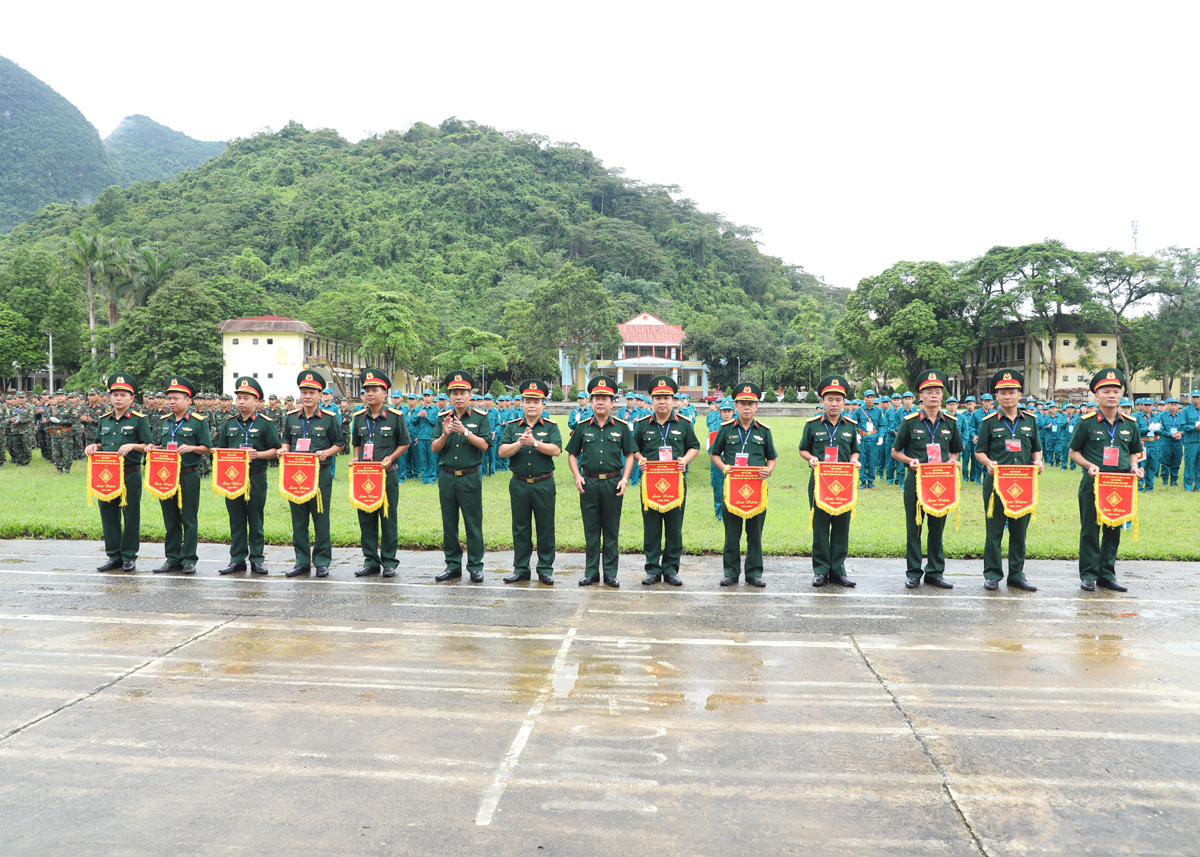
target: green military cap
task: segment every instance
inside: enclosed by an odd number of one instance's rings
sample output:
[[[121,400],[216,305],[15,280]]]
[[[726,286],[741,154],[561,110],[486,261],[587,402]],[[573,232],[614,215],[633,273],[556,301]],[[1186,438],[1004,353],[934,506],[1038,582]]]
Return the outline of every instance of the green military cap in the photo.
[[[1124,376],[1120,369],[1110,368],[1108,369],[1101,369],[1094,374],[1089,385],[1089,389],[1094,393],[1100,388],[1106,386],[1113,386],[1124,387]]]
[[[850,395],[850,385],[848,381],[844,376],[836,375],[825,376],[818,384],[817,387],[818,396],[824,397],[827,393],[840,393],[845,397]]]
[[[297,377],[297,385],[302,389],[314,389],[319,392],[323,390],[326,385],[325,380],[321,374],[313,370],[302,370]]]
[[[550,388],[548,384],[536,379],[529,379],[521,383],[520,388],[522,397],[540,398],[544,399],[550,395]]]
[[[1024,380],[1024,376],[1021,371],[1014,369],[1003,369],[994,373],[991,379],[991,386],[993,391],[997,392],[1004,389],[1015,389],[1019,390],[1023,389]],[[1026,404],[1030,405],[1034,404],[1032,399]]]
[[[93,387],[88,390],[88,395],[99,395],[100,391],[96,388]]]
[[[474,379],[472,374],[464,370],[454,370],[447,374],[444,381],[444,385],[450,390],[457,389],[472,390],[474,383]]]
[[[253,394],[260,402],[263,398],[263,391],[258,381],[252,377],[242,376],[237,382],[235,389],[235,393],[242,393]]]
[[[67,395],[67,391],[63,389],[58,389],[55,393],[55,395],[60,395],[65,396]]]
[[[119,372],[109,375],[106,381],[106,385],[109,391],[116,390],[122,390],[134,395],[138,392],[136,379],[130,373]]]
[[[911,386],[916,389],[918,393],[926,389],[936,387],[940,387],[944,390],[947,385],[947,376],[942,372],[938,370],[930,369],[917,374],[913,379]]]
[[[166,392],[179,392],[191,397],[195,395],[196,387],[193,383],[183,376],[179,375],[174,375],[170,377]]]
[[[602,395],[615,396],[617,391],[617,383],[610,377],[601,375],[594,378],[587,384],[587,391],[589,395]]]
[[[391,385],[387,375],[377,368],[367,367],[362,370],[360,374],[360,381],[363,388],[370,386],[377,386],[386,389],[390,388]]]
[[[761,389],[755,384],[748,382],[741,382],[735,386],[733,397],[734,401],[759,401],[762,393]]]
[[[271,400],[278,401],[278,398],[276,394],[270,394],[267,399]]]
[[[648,390],[650,395],[676,395],[678,392],[678,383],[672,378],[662,374],[651,379]]]

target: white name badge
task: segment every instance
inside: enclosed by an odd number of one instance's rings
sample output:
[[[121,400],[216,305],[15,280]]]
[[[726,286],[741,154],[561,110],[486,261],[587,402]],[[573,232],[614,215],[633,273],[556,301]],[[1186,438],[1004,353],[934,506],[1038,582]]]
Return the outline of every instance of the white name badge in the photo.
[[[300,452],[310,452],[311,438],[301,438],[296,441],[296,447],[295,451]]]

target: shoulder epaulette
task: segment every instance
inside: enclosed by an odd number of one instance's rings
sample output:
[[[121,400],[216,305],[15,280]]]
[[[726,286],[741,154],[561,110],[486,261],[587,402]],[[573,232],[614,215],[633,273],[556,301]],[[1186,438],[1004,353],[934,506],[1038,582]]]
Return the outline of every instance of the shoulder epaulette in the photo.
[[[295,409],[287,411],[285,415],[285,416],[289,416],[298,413],[300,410],[300,408],[295,408]]]
[[[264,413],[260,412],[257,416],[269,422],[273,422],[273,419]]]
[[[850,423],[854,425],[858,425],[858,421],[850,417],[844,416],[843,415],[843,419]]]
[[[907,420],[915,418],[920,414],[920,411],[915,411],[904,416],[904,419]]]
[[[487,412],[479,408],[472,408],[471,410],[480,415],[485,416],[487,415]]]
[[[720,422],[722,426],[733,424],[737,421],[737,416],[728,420]]]
[[[356,416],[366,410],[365,404],[364,406],[361,406],[353,411],[352,412],[351,416]]]
[[[160,415],[160,420],[165,420],[169,418],[173,415],[169,412],[164,414]]]
[[[389,406],[388,406],[387,410],[396,415],[403,417],[405,416],[403,412],[399,409]]]
[[[1094,418],[1098,420],[1103,417],[1102,411],[1096,411],[1095,413],[1088,415],[1087,419],[1088,418]]]
[[[577,421],[576,426],[577,427],[583,424],[593,422],[594,419],[594,415],[582,419],[582,420]]]
[[[198,414],[194,412],[192,412],[188,415],[192,418],[202,421],[206,421],[207,418]]]
[[[996,411],[991,411],[982,418],[981,422],[992,418],[996,416],[998,412]]]
[[[455,409],[452,408],[448,408],[438,412],[437,416],[440,418],[450,413]]]
[[[101,415],[100,419],[102,419],[113,415],[114,411],[109,411]]]
[[[689,423],[693,422],[693,417],[688,416],[681,413],[680,415],[679,413],[680,418],[685,420],[689,422]]]
[[[770,426],[756,419],[755,424],[765,429],[770,430]]]
[[[817,414],[808,418],[805,422],[811,422],[816,420],[820,420],[825,415],[821,414]]]
[[[130,409],[128,412],[138,417],[145,417],[145,414],[146,413]],[[110,412],[110,414],[115,412]]]
[[[610,418],[615,421],[623,424],[628,426],[628,422],[625,420],[615,416],[610,415]]]
[[[1121,416],[1125,419],[1130,420],[1136,422],[1136,418],[1131,415],[1127,414],[1121,414]]]
[[[638,422],[649,419],[652,415],[650,414],[646,414],[637,418],[634,422]]]
[[[324,408],[318,408],[321,412],[331,416],[337,417],[341,416],[339,412],[332,409]]]

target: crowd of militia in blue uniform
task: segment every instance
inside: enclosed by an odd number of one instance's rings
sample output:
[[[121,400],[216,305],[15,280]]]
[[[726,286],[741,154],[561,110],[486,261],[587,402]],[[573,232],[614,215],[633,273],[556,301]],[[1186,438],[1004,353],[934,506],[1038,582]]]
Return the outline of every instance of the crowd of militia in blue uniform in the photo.
[[[1120,410],[1136,419],[1146,457],[1144,463],[1145,477],[1139,481],[1139,492],[1152,492],[1157,478],[1163,485],[1177,486],[1182,467],[1184,491],[1200,491],[1200,389],[1190,393],[1191,404],[1183,407],[1176,397],[1159,402],[1148,398],[1122,399]],[[918,409],[910,392],[878,397],[868,388],[861,399],[848,403],[848,411],[859,427],[861,451],[860,489],[874,489],[876,479],[903,488],[906,470],[889,455],[901,420]],[[1077,421],[1098,409],[1095,403],[1076,404],[1029,400],[1024,409],[1035,414],[1046,466],[1075,471],[1076,466],[1068,457],[1068,444]],[[947,398],[944,409],[956,419],[964,447],[962,476],[964,482],[981,483],[984,469],[974,456],[981,421],[994,409],[993,396],[985,393],[977,403],[975,396],[967,396],[960,402],[954,395]]]

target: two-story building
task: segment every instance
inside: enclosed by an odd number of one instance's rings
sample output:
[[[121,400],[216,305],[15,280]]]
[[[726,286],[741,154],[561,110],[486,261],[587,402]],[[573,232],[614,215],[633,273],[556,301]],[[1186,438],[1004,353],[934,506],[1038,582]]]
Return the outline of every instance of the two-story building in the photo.
[[[685,359],[682,346],[685,335],[682,326],[668,324],[648,313],[643,312],[619,326],[622,342],[614,360],[597,360],[592,362],[593,374],[614,375],[618,385],[624,384],[626,389],[646,391],[653,376],[668,375],[679,383],[680,391],[690,395],[694,398],[708,394],[708,366],[701,361]],[[570,366],[564,348],[559,348],[559,360],[563,391],[573,384],[580,390],[584,390],[590,377],[587,365]]]

